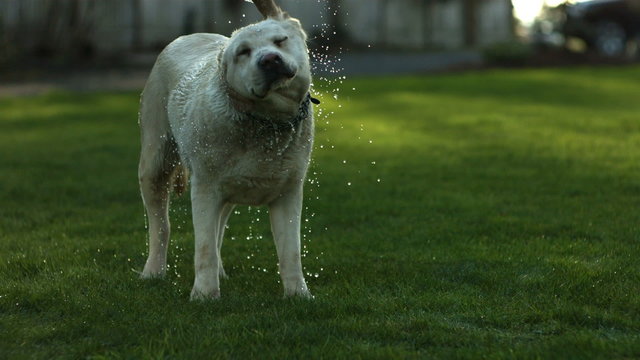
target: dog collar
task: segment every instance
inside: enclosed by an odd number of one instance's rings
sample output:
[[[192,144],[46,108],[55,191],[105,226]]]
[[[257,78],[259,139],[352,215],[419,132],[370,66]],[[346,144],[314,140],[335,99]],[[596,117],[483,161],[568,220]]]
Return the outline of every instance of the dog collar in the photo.
[[[298,115],[291,119],[290,122],[291,123],[293,127],[297,127],[302,121],[308,118],[310,113],[311,109],[310,103],[313,102],[311,95],[308,93],[304,100],[301,104],[299,108]]]
[[[308,93],[307,96],[309,100],[313,103],[317,105],[320,104],[320,100],[316,98],[312,97],[310,93]]]
[[[303,101],[300,106],[297,116],[290,120],[292,126],[296,127],[304,120],[308,118],[312,110],[310,103],[316,104],[317,106],[321,102],[316,98],[312,97],[310,93],[308,93]]]
[[[226,87],[226,91],[229,97],[231,104],[237,111],[241,113],[249,116],[256,117],[251,111],[254,106],[254,101],[243,97],[231,87],[227,85]],[[317,105],[320,104],[320,100],[314,97],[312,97],[310,93],[308,93],[300,106],[299,113],[295,118],[298,118],[304,111],[304,115],[308,115],[309,102]],[[300,118],[298,122],[302,120],[304,118]]]
[[[294,129],[298,127],[300,123],[309,117],[311,112],[311,103],[316,104],[320,104],[320,101],[316,98],[312,97],[310,93],[308,93],[300,104],[297,115],[282,123],[290,125]],[[234,106],[239,113],[246,119],[254,121],[263,122],[268,121],[273,123],[273,119],[255,113],[250,110],[253,106],[246,106],[248,103],[237,103],[238,97],[232,95],[238,95],[233,93],[230,97],[234,103]],[[250,101],[249,99],[244,101]]]

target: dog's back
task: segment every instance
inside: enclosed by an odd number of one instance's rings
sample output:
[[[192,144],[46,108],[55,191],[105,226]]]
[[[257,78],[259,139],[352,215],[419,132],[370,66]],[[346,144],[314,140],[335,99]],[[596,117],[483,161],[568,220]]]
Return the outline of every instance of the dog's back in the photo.
[[[140,119],[142,130],[148,130],[162,127],[160,122],[166,123],[166,108],[170,92],[177,86],[181,79],[195,67],[205,61],[212,65],[216,64],[217,56],[229,39],[223,35],[199,33],[180,37],[168,45],[160,54],[150,74],[142,95]],[[152,122],[148,126],[142,122]]]
[[[224,35],[199,33],[180,37],[172,42],[162,51],[152,69],[142,95],[139,119],[141,130],[141,142],[143,146],[155,150],[141,153],[155,155],[140,159],[139,175],[140,179],[146,178],[154,183],[163,182],[172,184],[175,192],[181,194],[185,190],[188,176],[186,168],[181,164],[177,154],[177,150],[170,127],[167,111],[170,94],[184,77],[191,72],[193,68],[204,61],[208,62],[212,66],[216,66],[217,56],[228,40]],[[150,170],[159,168],[161,171]]]

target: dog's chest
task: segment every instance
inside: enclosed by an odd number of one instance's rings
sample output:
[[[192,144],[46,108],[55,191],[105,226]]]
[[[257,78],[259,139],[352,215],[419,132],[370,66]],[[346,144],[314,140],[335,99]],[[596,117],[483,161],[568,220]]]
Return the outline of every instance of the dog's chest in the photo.
[[[247,161],[243,161],[235,164],[226,171],[219,179],[218,186],[219,190],[227,200],[228,202],[251,205],[257,205],[269,203],[279,195],[288,182],[288,174],[289,170],[282,166],[259,164],[252,164]]]
[[[293,179],[302,177],[303,172],[303,159],[292,158],[289,152],[282,154],[249,150],[243,153],[241,152],[230,158],[221,174],[219,181],[219,190],[227,198],[229,202],[252,205],[258,205],[270,202],[282,193],[290,184]]]
[[[240,204],[259,205],[271,202],[281,194],[296,181],[302,181],[308,164],[311,142],[301,137],[301,132],[291,129],[287,131],[272,132],[264,131],[259,132],[235,131],[220,137],[213,134],[213,138],[203,137],[198,141],[202,144],[213,144],[198,153],[197,160],[207,169],[208,175],[215,184],[219,192],[228,202]]]
[[[269,203],[298,183],[303,181],[309,161],[313,136],[313,119],[311,114],[298,123],[288,122],[274,123],[257,119],[241,119],[234,116],[224,95],[219,92],[187,91],[174,91],[168,106],[168,110],[172,131],[179,148],[181,158],[192,170],[192,175],[214,186],[219,194],[228,202],[240,204],[259,205]],[[192,93],[197,95],[185,96]]]

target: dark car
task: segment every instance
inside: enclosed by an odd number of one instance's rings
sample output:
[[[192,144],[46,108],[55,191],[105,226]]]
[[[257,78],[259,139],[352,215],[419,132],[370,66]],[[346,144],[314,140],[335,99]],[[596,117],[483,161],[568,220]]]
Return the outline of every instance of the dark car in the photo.
[[[545,31],[559,32],[565,40],[576,38],[583,40],[587,47],[602,55],[610,57],[616,57],[624,55],[632,44],[636,44],[640,38],[640,0],[592,0],[578,3],[567,3],[546,11],[540,20],[538,37],[545,36]]]

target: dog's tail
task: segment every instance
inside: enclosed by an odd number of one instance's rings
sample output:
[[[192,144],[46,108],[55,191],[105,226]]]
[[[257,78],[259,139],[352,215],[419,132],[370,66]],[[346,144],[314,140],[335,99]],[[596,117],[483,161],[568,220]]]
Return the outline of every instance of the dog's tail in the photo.
[[[252,1],[259,11],[264,17],[265,19],[272,18],[277,20],[281,20],[289,18],[289,15],[285,12],[278,6],[276,4],[274,0],[254,0]]]
[[[182,195],[186,191],[188,187],[188,169],[184,166],[182,164],[178,164],[175,168],[172,175],[172,186],[174,194],[178,196]]]

